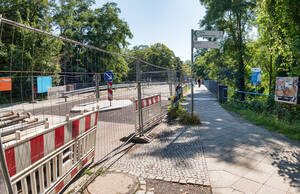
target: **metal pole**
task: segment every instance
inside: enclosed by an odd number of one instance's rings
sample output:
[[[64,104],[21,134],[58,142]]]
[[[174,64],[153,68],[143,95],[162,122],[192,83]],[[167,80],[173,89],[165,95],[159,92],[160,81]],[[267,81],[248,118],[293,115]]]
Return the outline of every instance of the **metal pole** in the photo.
[[[34,77],[32,74],[31,78],[31,82],[32,92],[32,103],[36,102],[35,101],[34,94]]]
[[[135,62],[137,63],[136,66],[136,80],[137,84],[138,100],[138,107],[139,123],[139,137],[142,137],[143,135],[143,120],[142,105],[142,101],[141,103],[142,97],[141,93],[140,72],[140,61],[138,60]]]
[[[10,178],[7,167],[6,168],[6,164],[4,154],[3,148],[1,140],[1,132],[0,135],[0,174],[1,172],[1,168],[4,176],[4,178],[6,185],[7,190],[9,194],[13,194],[13,191],[11,183]],[[1,181],[0,183],[1,185]]]
[[[168,80],[170,93],[170,97],[174,96],[173,95],[172,88],[172,80],[171,71],[169,70],[167,71],[168,75]]]
[[[191,107],[191,114],[193,114],[194,110],[194,89],[193,85],[195,84],[193,84],[194,78],[194,74],[193,70],[194,66],[194,58],[193,49],[194,45],[193,40],[193,34],[194,30],[192,28],[191,33],[191,72],[192,76],[191,85],[191,96],[192,100]]]
[[[96,93],[97,103],[99,100],[100,96],[99,92],[99,88],[100,74],[95,74],[96,88]]]

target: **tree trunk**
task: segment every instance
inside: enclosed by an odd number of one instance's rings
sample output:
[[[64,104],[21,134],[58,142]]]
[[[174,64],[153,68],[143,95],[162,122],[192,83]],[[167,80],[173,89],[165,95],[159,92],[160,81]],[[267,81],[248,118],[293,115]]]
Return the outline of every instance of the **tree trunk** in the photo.
[[[272,62],[272,52],[270,55],[269,71],[269,95],[271,95],[272,91],[272,75],[273,71]]]
[[[244,51],[243,47],[242,30],[241,22],[241,18],[239,14],[239,13],[236,14],[237,22],[237,33],[238,57],[238,63],[237,80],[237,86],[238,90],[243,91],[245,91],[245,80],[244,76],[245,72],[245,67],[243,59],[243,51]],[[245,100],[245,94],[241,94],[241,100]]]

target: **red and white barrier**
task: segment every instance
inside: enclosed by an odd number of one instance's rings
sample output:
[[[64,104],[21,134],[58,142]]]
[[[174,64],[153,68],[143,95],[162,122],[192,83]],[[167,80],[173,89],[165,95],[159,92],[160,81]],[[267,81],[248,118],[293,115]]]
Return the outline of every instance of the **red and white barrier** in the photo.
[[[113,82],[107,82],[107,84],[108,88],[107,86],[108,92],[108,101],[112,101],[113,99],[112,83]]]
[[[85,166],[94,158],[94,150],[96,134],[97,117],[98,113],[94,111],[77,117],[49,129],[44,129],[36,133],[25,136],[18,140],[4,144],[5,156],[8,171],[11,178],[12,185],[15,193],[57,193]]]
[[[154,95],[156,96],[152,96],[141,99],[141,101],[142,109],[146,107],[148,107],[154,104],[160,103],[161,101],[161,96],[159,95]],[[135,110],[138,110],[138,100],[135,100]]]
[[[141,99],[142,112],[143,118],[143,127],[144,129],[149,128],[157,123],[161,121],[164,116],[164,114],[162,114],[161,107],[161,96],[159,95],[154,95],[156,96],[152,96]],[[136,133],[139,133],[138,127],[139,129],[139,122],[138,124],[139,119],[138,108],[138,100],[136,100],[135,103],[136,121],[135,125],[136,129]]]

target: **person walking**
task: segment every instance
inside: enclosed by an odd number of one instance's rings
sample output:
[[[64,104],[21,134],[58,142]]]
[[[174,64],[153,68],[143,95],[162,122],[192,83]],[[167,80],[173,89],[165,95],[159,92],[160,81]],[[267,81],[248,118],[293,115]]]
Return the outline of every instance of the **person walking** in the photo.
[[[200,76],[197,81],[198,81],[198,85],[200,88],[201,84],[201,81]]]

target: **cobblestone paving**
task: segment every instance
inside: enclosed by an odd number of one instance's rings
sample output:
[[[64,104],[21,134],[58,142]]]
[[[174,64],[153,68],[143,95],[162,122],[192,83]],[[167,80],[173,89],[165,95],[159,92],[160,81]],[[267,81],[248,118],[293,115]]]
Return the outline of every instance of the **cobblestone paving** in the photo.
[[[142,145],[132,152],[126,155],[113,166],[112,170],[115,170],[129,173],[133,175],[151,179],[170,181],[182,183],[189,183],[205,185],[210,185],[205,160],[203,154],[202,143],[200,138],[195,133],[197,127],[185,127],[177,125],[169,126],[162,124],[156,133],[156,138],[149,144]]]
[[[224,110],[209,91],[203,86],[195,88],[195,112],[201,117],[202,125],[191,127],[184,127],[177,125],[170,126],[162,125],[154,141],[149,144],[141,145],[116,163],[114,169],[126,172],[140,177],[185,183],[194,183],[207,185],[211,185],[213,193],[225,194],[228,193],[260,193],[265,194],[269,193],[276,194],[282,193],[287,194],[295,194],[300,193],[300,143],[289,139],[277,133],[272,132],[260,126],[257,126],[235,115]],[[190,103],[187,103],[187,107],[190,108]]]

